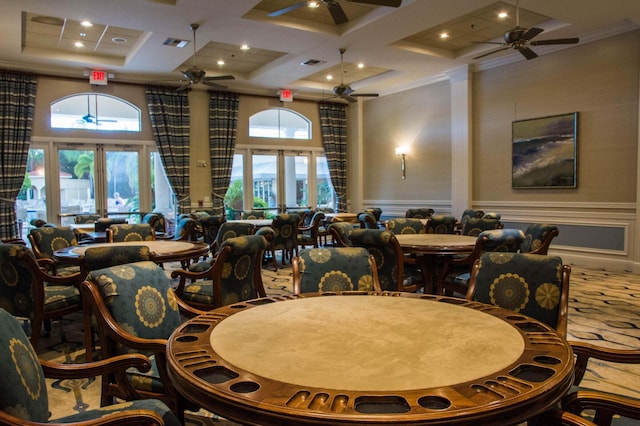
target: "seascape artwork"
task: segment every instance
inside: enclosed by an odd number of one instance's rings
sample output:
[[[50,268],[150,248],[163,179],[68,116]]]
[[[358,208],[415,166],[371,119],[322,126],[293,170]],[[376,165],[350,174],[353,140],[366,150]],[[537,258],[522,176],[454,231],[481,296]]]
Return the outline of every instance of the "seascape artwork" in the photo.
[[[576,146],[577,112],[568,114],[516,121],[512,125],[512,188],[576,188]]]

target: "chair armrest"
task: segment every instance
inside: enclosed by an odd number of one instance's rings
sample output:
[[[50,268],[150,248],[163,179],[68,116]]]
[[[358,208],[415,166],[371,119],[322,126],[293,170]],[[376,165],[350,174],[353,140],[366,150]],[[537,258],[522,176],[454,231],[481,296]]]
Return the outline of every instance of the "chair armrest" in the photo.
[[[39,360],[44,372],[45,377],[59,379],[76,379],[90,377],[120,371],[124,371],[132,366],[141,372],[146,372],[150,370],[151,364],[149,358],[141,354],[125,354],[102,360],[88,363],[72,364],[62,364],[56,363],[42,359]]]
[[[570,341],[570,344],[576,357],[575,370],[575,377],[574,384],[579,385],[586,371],[587,365],[589,358],[594,358],[605,361],[617,363],[634,364],[640,364],[640,350],[622,350],[602,347],[587,343]]]
[[[595,391],[578,391],[570,394],[563,399],[562,404],[562,408],[577,415],[584,410],[595,410],[599,425],[610,425],[613,416],[617,415],[633,419],[640,420],[640,400],[621,395],[614,394]]]

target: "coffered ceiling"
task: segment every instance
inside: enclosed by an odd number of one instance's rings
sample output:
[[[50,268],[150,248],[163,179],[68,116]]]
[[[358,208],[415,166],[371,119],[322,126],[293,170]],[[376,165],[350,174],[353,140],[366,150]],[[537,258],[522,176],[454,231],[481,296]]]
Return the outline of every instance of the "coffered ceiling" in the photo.
[[[498,47],[504,33],[516,27],[537,27],[545,30],[535,39],[581,37],[578,45],[534,46],[538,61],[555,50],[571,48],[588,48],[589,42],[618,33],[637,29],[640,23],[638,0],[519,0],[517,17],[515,0],[403,0],[399,8],[337,0],[349,21],[336,26],[326,3],[314,9],[301,6],[275,16],[268,15],[299,3],[295,0],[113,0],[104,3],[81,0],[24,0],[20,1],[0,0],[0,67],[82,78],[90,68],[105,70],[117,81],[179,85],[183,71],[195,64],[205,69],[207,76],[233,75],[236,79],[222,82],[230,90],[276,96],[278,89],[291,88],[295,96],[316,99],[330,96],[332,88],[343,80],[357,92],[375,92],[382,96],[441,79],[447,72],[467,64],[476,70],[514,61],[526,61],[516,50],[510,49],[478,59],[472,59]],[[198,23],[194,60],[192,23]],[[345,49],[344,64],[340,63],[340,48]],[[195,89],[207,89],[205,85],[196,85]],[[86,19],[93,26],[82,26]],[[506,13],[506,17],[498,18],[500,12]]]

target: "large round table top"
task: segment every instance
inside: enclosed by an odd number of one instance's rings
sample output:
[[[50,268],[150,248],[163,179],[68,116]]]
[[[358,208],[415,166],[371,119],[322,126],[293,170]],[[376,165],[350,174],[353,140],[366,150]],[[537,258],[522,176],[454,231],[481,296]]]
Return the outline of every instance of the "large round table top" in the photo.
[[[418,253],[433,254],[451,254],[471,252],[475,245],[477,238],[478,237],[454,234],[423,234],[397,234],[395,235],[400,245],[404,251],[409,251]]]
[[[572,383],[573,357],[569,345],[550,328],[530,318],[497,307],[447,297],[404,293],[347,293],[342,294],[308,295],[259,299],[219,308],[183,324],[171,337],[168,344],[168,369],[176,388],[184,395],[204,408],[240,423],[266,425],[379,424],[444,425],[493,424],[516,424],[550,408],[567,392]]]
[[[155,240],[153,241],[134,241],[92,244],[88,245],[67,247],[54,252],[54,257],[59,260],[71,263],[81,263],[87,248],[110,246],[147,246],[154,255],[155,261],[176,261],[207,255],[210,249],[209,245],[203,242],[195,242],[168,240]]]

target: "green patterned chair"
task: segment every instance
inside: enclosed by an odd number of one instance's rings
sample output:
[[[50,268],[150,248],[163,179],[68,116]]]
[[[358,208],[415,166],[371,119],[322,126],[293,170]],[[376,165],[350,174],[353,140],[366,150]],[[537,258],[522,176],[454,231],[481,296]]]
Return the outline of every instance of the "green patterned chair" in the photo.
[[[360,224],[360,228],[363,229],[379,229],[378,226],[378,222],[375,218],[374,214],[366,211],[361,213],[358,216],[358,220]]]
[[[121,217],[114,217],[110,218],[101,218],[96,221],[94,229],[97,232],[106,232],[107,228],[108,228],[112,225],[116,225],[123,224],[127,223],[126,219]]]
[[[292,261],[293,277],[293,286],[294,294],[313,292],[359,291],[381,291],[377,273],[377,269],[374,257],[363,247],[326,247],[300,250],[299,254]]]
[[[60,275],[62,276],[74,274],[80,271],[79,266],[73,265],[67,265],[59,263],[54,260],[54,252],[57,250],[78,245],[78,241],[75,233],[70,227],[53,227],[43,226],[43,227],[31,229],[28,235],[29,242],[37,259],[47,259],[51,260],[50,267],[50,272],[55,275]]]
[[[484,211],[480,210],[472,209],[465,209],[462,214],[461,217],[460,221],[456,221],[456,233],[460,233],[464,224],[468,219],[473,218],[480,218],[484,216]]]
[[[36,349],[44,326],[45,336],[50,332],[50,319],[63,317],[65,315],[82,310],[82,302],[80,294],[76,286],[81,280],[81,274],[77,272],[63,277],[50,275],[44,271],[31,250],[27,246],[19,244],[0,244],[0,306],[15,316],[29,319],[31,324],[31,343]]]
[[[208,269],[202,272],[195,272],[184,270],[176,270],[171,273],[172,278],[179,278],[179,282],[176,292],[180,298],[193,307],[204,310],[210,310],[214,308],[260,297],[267,297],[263,286],[261,268],[263,255],[267,245],[267,240],[262,235],[246,235],[227,239],[222,244],[214,261]]]
[[[107,242],[121,242],[144,241],[153,241],[156,239],[154,229],[148,224],[115,224],[117,225],[112,225],[107,228]]]
[[[298,231],[299,216],[296,214],[289,214],[285,213],[276,216],[272,222],[271,228],[274,230],[275,234],[274,238],[270,245],[269,250],[271,251],[274,258],[274,270],[277,270],[277,262],[274,251],[281,250],[282,254],[281,260],[284,265],[286,259],[292,259],[298,252]]]
[[[247,220],[264,219],[265,217],[265,212],[262,210],[249,210],[245,211],[242,211],[241,215],[241,219],[243,220]]]
[[[172,240],[177,241],[197,241],[198,235],[198,231],[199,227],[197,221],[188,215],[184,215],[186,216],[180,218],[176,224],[176,226],[173,235],[165,235],[162,239]]]
[[[153,228],[156,235],[163,235],[166,231],[166,221],[164,216],[162,213],[152,212],[153,213],[148,213],[143,216],[141,223],[148,224]]]
[[[422,234],[426,233],[425,224],[420,219],[414,218],[393,218],[388,220],[388,230],[396,234]]]
[[[39,359],[18,321],[6,311],[0,308],[0,361],[0,376],[0,425],[42,425],[49,424],[49,403],[45,378],[62,379],[81,379],[109,373],[124,375],[125,368],[135,368],[144,371],[151,367],[147,358],[141,355],[128,355],[88,364],[59,364]],[[109,424],[114,425],[158,425],[179,426],[180,422],[164,403],[157,400],[141,399],[139,395],[132,392],[126,395],[126,402],[99,408],[56,419],[50,423],[70,425],[80,424],[85,425]]]
[[[317,211],[312,215],[308,225],[298,227],[298,243],[300,247],[304,248],[308,246],[318,247],[320,242],[320,236],[319,234],[320,228],[325,219],[325,215],[322,211]]]
[[[434,209],[428,208],[410,208],[406,210],[405,215],[406,218],[410,218],[427,219],[431,217],[435,212]]]
[[[457,222],[455,217],[450,215],[432,215],[428,220],[425,226],[426,233],[433,234],[451,234],[455,233],[456,226]]]
[[[90,224],[94,223],[99,220],[101,216],[97,214],[79,214],[74,217],[74,223],[77,224]]]
[[[461,234],[469,236],[478,236],[482,232],[488,230],[500,229],[502,225],[498,219],[494,219],[482,217],[483,218],[468,218],[462,225]]]
[[[353,247],[365,247],[374,258],[377,268],[377,273],[382,291],[402,291],[415,292],[417,289],[416,285],[405,285],[405,275],[404,270],[405,256],[394,234],[389,231],[374,229],[356,229],[351,233],[350,238]]]
[[[560,233],[557,226],[549,224],[530,224],[525,231],[525,240],[519,249],[521,253],[541,254],[546,255],[552,240]]]
[[[101,359],[108,359],[114,356],[129,353],[141,353],[151,357],[152,369],[146,373],[130,372],[129,379],[131,384],[143,397],[159,399],[166,403],[178,417],[182,418],[182,400],[178,395],[169,378],[166,365],[166,348],[167,340],[171,334],[181,323],[181,314],[191,317],[205,312],[190,307],[178,298],[164,270],[154,262],[145,261],[119,265],[92,271],[81,285],[81,291],[96,319],[96,326],[100,340]],[[116,398],[125,399],[126,390],[116,379],[115,375],[108,374],[102,376],[102,405],[110,405]]]
[[[153,260],[153,255],[148,246],[140,245],[113,246],[107,245],[94,246],[96,247],[89,246],[85,249],[81,268],[85,277],[92,271],[118,265],[143,261],[149,261]]]
[[[356,229],[351,223],[345,222],[332,222],[327,228],[333,240],[334,246],[339,247],[351,247],[352,245],[350,238],[351,233]]]
[[[517,252],[524,239],[524,234],[522,230],[518,229],[500,229],[496,230],[490,230],[481,232],[477,237],[473,251],[469,255],[454,256],[446,257],[443,261],[439,272],[437,294],[457,295],[463,297],[467,292],[469,285],[472,267],[476,259],[486,252]]]
[[[219,230],[222,224],[226,222],[226,218],[221,215],[208,215],[199,219],[200,226],[202,230],[204,242],[212,246],[216,240]]]
[[[256,230],[255,225],[246,222],[226,221],[221,223],[215,238],[211,246],[210,252],[213,258],[191,264],[188,268],[190,272],[202,272],[208,269],[213,263],[222,244],[228,239],[253,234]]]

